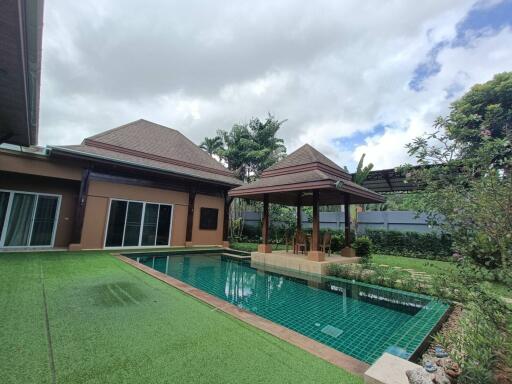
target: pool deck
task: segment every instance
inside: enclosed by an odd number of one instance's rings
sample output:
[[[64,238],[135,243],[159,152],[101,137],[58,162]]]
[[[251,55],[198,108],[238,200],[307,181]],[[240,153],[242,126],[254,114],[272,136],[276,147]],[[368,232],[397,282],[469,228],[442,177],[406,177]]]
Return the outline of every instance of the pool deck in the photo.
[[[360,258],[358,257],[346,257],[333,254],[330,257],[327,253],[325,256],[325,261],[316,261],[308,259],[308,255],[300,253],[295,255],[292,251],[273,251],[272,253],[252,252],[251,255],[251,263],[258,264],[264,266],[268,266],[284,268],[294,270],[301,272],[312,273],[323,275],[325,275],[329,265],[338,264],[347,264],[359,262]]]
[[[369,367],[369,365],[363,362],[289,329],[238,307],[172,277],[139,263],[134,260],[124,256],[118,254],[114,255],[120,260],[186,293],[238,319],[302,349],[352,373],[362,376]],[[343,258],[339,256],[332,256],[332,258]],[[285,253],[283,257],[291,257]]]

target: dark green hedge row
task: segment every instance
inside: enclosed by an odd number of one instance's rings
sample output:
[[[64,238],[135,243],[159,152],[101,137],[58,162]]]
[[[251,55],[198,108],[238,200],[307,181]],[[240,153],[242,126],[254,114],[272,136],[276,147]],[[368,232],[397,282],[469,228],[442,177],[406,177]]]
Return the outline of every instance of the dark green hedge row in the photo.
[[[378,230],[366,230],[366,234],[372,242],[373,250],[376,253],[412,257],[433,259],[446,260],[451,258],[452,254],[452,242],[450,236],[446,234],[428,233],[406,232]]]

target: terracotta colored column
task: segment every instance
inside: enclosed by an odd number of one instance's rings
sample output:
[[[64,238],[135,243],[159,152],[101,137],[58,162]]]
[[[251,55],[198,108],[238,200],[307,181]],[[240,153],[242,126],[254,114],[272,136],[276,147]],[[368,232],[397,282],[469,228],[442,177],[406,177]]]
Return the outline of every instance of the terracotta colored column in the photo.
[[[350,230],[350,204],[347,202],[345,202],[344,207],[344,218],[345,224],[344,222],[345,228],[345,245],[346,247],[350,247],[351,242],[350,235],[351,235]]]
[[[228,248],[229,248],[230,245],[228,240],[229,220],[230,210],[230,206],[233,200],[233,198],[228,196],[226,190],[225,195],[224,207],[223,224],[223,247]]]
[[[296,227],[297,231],[300,231],[301,229],[301,221],[302,223],[301,212],[302,204],[301,199],[301,195],[299,194],[297,203],[296,222]]]
[[[189,192],[188,209],[187,217],[186,236],[186,241],[185,245],[188,246],[193,246],[192,237],[193,226],[194,210],[196,191],[194,190],[190,190]]]
[[[258,247],[258,252],[267,253],[272,253],[271,246],[268,241],[269,229],[269,195],[264,193],[263,200],[263,209],[262,232],[262,243]]]
[[[320,231],[319,203],[319,191],[317,189],[313,193],[313,212],[312,233],[311,248],[308,254],[308,259],[315,261],[324,261],[325,257],[323,252],[319,251]]]
[[[316,189],[313,193],[313,211],[312,234],[311,251],[318,251],[319,241],[320,224],[319,213],[319,194]]]
[[[350,195],[345,193],[344,200],[344,206],[345,236],[345,247],[341,251],[341,256],[351,257],[356,257],[355,250],[351,246],[351,242],[350,219]]]
[[[77,204],[75,208],[75,215],[73,223],[72,236],[72,240],[68,247],[72,251],[77,250],[81,250],[82,247],[81,242],[81,237],[87,199],[90,176],[91,172],[90,169],[83,169],[82,175],[79,194]]]

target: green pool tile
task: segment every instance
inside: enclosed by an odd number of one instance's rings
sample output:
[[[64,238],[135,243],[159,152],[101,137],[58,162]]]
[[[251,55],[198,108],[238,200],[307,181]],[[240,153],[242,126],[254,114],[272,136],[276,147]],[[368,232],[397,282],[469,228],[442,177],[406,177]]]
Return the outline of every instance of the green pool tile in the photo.
[[[215,296],[318,341],[365,362],[372,363],[390,346],[398,346],[413,354],[447,310],[448,305],[432,300],[429,296],[413,294],[367,284],[355,283],[346,280],[301,274],[304,278],[291,277],[252,268],[247,261],[236,260],[220,254],[208,253],[188,255],[182,251],[178,254],[131,254],[127,255],[144,264]]]

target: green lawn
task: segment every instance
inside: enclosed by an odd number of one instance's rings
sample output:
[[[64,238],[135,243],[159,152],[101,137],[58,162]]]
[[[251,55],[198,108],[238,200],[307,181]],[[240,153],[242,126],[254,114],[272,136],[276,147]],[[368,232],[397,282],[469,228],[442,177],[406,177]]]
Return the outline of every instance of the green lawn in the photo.
[[[230,244],[230,248],[237,250],[249,252],[257,251],[258,245],[258,243],[240,243],[234,242]],[[284,244],[273,244],[272,247],[273,250],[284,250],[286,249],[286,245]],[[288,249],[292,249],[291,244],[288,248]]]
[[[417,271],[422,271],[428,274],[433,275],[445,273],[455,269],[456,265],[450,262],[434,260],[429,260],[416,258],[387,255],[372,255],[373,262],[377,264],[383,264],[388,265],[391,267],[398,266],[404,269],[413,269]],[[497,294],[508,298],[512,298],[512,292],[511,288],[502,283],[492,282],[485,282],[483,283]]]
[[[123,263],[103,252],[53,252],[36,253],[0,254],[0,370],[3,383],[274,383],[362,383],[362,380],[300,349],[237,320]]]
[[[454,269],[457,267],[453,263],[444,261],[421,259],[417,258],[388,255],[372,255],[372,261],[377,264],[383,264],[391,266],[398,266],[404,269],[412,269],[425,272],[429,274],[443,273]]]

